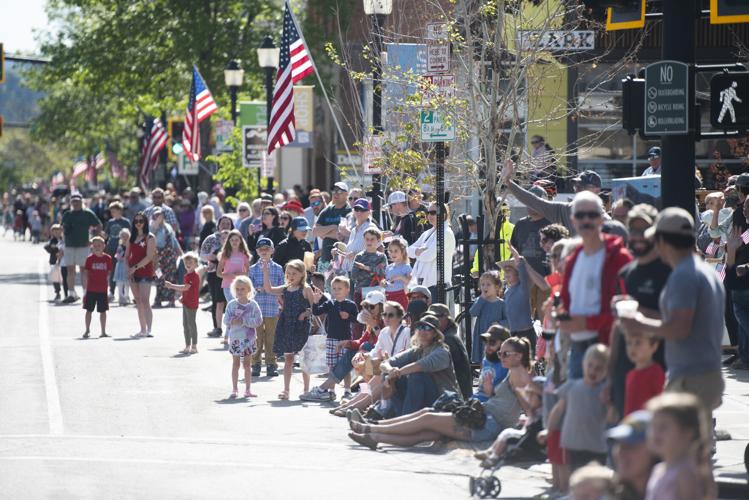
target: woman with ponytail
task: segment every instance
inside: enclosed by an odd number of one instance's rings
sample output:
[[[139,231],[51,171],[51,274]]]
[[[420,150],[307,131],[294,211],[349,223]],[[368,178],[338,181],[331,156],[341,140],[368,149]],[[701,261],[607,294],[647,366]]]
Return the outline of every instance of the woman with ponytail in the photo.
[[[525,338],[511,337],[502,344],[499,353],[502,363],[509,371],[508,376],[497,385],[493,395],[485,404],[472,400],[470,406],[474,408],[478,405],[484,410],[476,409],[472,411],[484,414],[483,425],[471,425],[461,418],[459,413],[438,412],[431,408],[426,408],[416,412],[392,419],[379,421],[376,425],[371,425],[356,412],[349,413],[349,421],[352,431],[348,435],[354,441],[373,450],[381,443],[405,447],[410,447],[421,443],[447,438],[465,441],[487,441],[495,439],[504,428],[516,426],[524,409],[525,399],[519,396],[519,392],[531,383],[531,351],[529,341]]]

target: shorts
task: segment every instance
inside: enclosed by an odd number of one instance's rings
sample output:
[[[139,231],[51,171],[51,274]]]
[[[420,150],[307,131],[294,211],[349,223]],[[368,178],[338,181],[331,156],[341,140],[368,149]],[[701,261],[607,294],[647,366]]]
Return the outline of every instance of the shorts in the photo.
[[[253,355],[256,349],[256,337],[254,333],[252,335],[244,338],[229,339],[229,352],[232,356],[249,357]]]
[[[561,434],[560,430],[548,431],[547,444],[547,456],[551,464],[558,465],[564,465],[567,463],[564,449],[560,445]]]
[[[225,298],[226,302],[233,300],[233,296],[231,291],[231,287],[222,287],[222,292]]]
[[[62,260],[62,265],[66,267],[77,266],[83,267],[90,252],[89,246],[83,247],[64,247],[64,254]]]
[[[686,392],[694,395],[699,401],[708,415],[722,404],[722,396],[725,386],[721,371],[716,370],[697,374],[679,376],[668,380],[664,390],[667,392]]]
[[[131,278],[132,282],[139,284],[149,284],[153,283],[154,279],[153,277],[138,277],[134,276],[132,277]]]
[[[86,311],[93,312],[95,308],[98,313],[105,313],[109,308],[107,292],[86,292],[83,299],[83,307]]]
[[[607,453],[601,453],[585,450],[578,450],[566,449],[566,454],[567,462],[570,466],[570,471],[573,472],[580,468],[585,466],[592,462],[596,462],[601,465],[605,465],[607,461]]]
[[[486,417],[486,421],[482,429],[470,429],[470,436],[469,441],[473,442],[486,441],[494,441],[503,429],[501,427],[492,416],[487,414]]]
[[[213,273],[207,273],[207,282],[208,284],[212,302],[215,304],[222,303],[226,303],[227,301],[222,288],[222,279],[218,277],[216,273],[212,272]]]
[[[337,352],[336,351],[337,346],[340,341],[336,339],[326,338],[326,361],[327,365],[331,370],[336,365],[343,355],[342,350]]]

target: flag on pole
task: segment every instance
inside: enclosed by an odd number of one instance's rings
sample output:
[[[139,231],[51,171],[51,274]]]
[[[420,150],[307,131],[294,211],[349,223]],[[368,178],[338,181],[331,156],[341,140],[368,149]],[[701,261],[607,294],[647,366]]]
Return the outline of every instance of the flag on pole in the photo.
[[[716,264],[715,269],[721,281],[724,281],[725,279],[726,272],[726,268],[725,264],[721,263],[717,263],[719,264]]]
[[[746,231],[742,233],[740,237],[744,244],[749,244],[749,229],[746,230]]]
[[[65,176],[62,172],[58,171],[53,175],[51,183],[53,187],[55,186],[64,184],[65,180]]]
[[[141,187],[144,191],[148,189],[150,174],[155,168],[159,161],[159,156],[166,144],[168,138],[166,130],[159,118],[154,118],[150,126],[146,128],[147,132],[144,137],[141,158],[138,173],[138,180]]]
[[[711,241],[709,245],[707,247],[705,252],[707,255],[714,256],[717,252],[720,247],[720,242]]]
[[[71,179],[74,179],[88,170],[88,163],[84,161],[80,161],[76,163],[75,163],[73,167],[73,170],[71,175]]]
[[[285,2],[282,42],[281,44],[277,77],[273,92],[272,105],[268,137],[268,154],[272,153],[275,149],[283,147],[295,139],[295,123],[293,85],[314,72],[309,53],[295,21],[288,2]]]
[[[201,122],[218,110],[217,106],[210,92],[198,71],[197,67],[194,65],[192,82],[184,124],[183,139],[183,143],[184,153],[190,161],[197,161],[201,158],[200,135],[199,126]]]

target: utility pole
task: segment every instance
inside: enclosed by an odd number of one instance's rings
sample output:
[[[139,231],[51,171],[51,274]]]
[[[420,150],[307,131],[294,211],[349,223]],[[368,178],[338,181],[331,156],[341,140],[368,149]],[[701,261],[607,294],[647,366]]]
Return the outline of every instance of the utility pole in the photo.
[[[445,281],[445,243],[444,239],[445,233],[445,214],[444,210],[445,202],[445,174],[444,170],[445,158],[445,142],[436,142],[436,175],[437,215],[436,227],[437,245],[437,296],[434,302],[446,304]]]

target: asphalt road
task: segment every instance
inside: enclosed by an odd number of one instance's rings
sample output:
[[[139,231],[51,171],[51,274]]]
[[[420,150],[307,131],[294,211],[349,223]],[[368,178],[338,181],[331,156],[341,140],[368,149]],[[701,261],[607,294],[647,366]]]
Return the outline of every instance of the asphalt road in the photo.
[[[301,389],[301,374],[295,374],[291,401],[276,400],[282,381],[263,377],[252,385],[258,399],[227,401],[230,390],[230,357],[216,341],[200,334],[199,354],[185,357],[177,353],[183,347],[180,308],[155,311],[153,339],[130,340],[130,335],[138,330],[135,308],[112,306],[107,327],[112,339],[100,339],[97,318],[92,322],[92,339],[82,340],[83,312],[79,303],[69,306],[52,304],[52,287],[46,283],[46,255],[41,247],[0,237],[0,302],[2,309],[0,332],[0,498],[19,499],[52,498],[233,498],[382,498],[383,494],[435,499],[468,497],[467,475],[478,471],[469,450],[439,446],[410,451],[391,448],[376,452],[363,449],[346,438],[346,420],[330,416],[324,408],[295,400]],[[512,496],[533,496],[545,488],[545,465],[533,470],[507,469],[503,493]],[[208,313],[198,313],[199,332],[205,332],[211,327]]]

